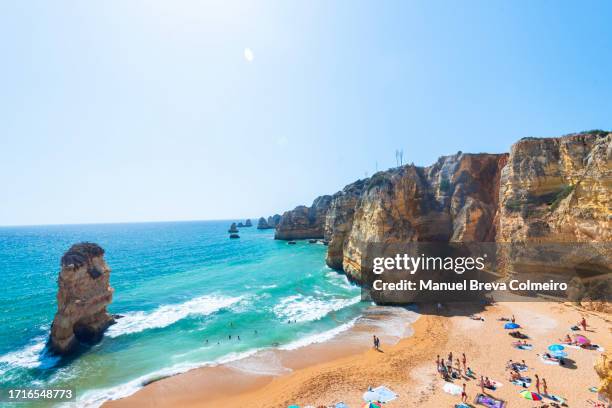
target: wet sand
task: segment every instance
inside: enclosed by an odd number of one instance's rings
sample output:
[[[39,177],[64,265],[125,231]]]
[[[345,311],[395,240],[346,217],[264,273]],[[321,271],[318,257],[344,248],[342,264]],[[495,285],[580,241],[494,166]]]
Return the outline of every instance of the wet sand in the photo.
[[[342,401],[355,408],[364,403],[361,397],[369,386],[386,385],[399,394],[399,398],[385,405],[389,407],[452,407],[461,398],[442,392],[444,381],[437,375],[435,364],[436,354],[445,357],[451,350],[455,358],[465,351],[469,367],[479,376],[483,375],[503,383],[496,391],[486,391],[493,397],[507,401],[510,407],[533,407],[541,404],[520,398],[521,387],[510,384],[505,366],[507,360],[525,360],[530,369],[525,374],[535,379],[534,374],[546,379],[550,393],[562,396],[570,407],[587,407],[586,399],[597,399],[588,389],[599,384],[593,365],[599,351],[567,349],[569,355],[566,367],[544,364],[537,355],[570,331],[570,327],[584,315],[592,326],[586,335],[595,343],[607,348],[612,347],[611,323],[605,315],[581,312],[570,306],[553,303],[504,303],[491,306],[479,313],[486,321],[474,321],[467,317],[473,310],[456,304],[443,311],[446,316],[438,316],[425,309],[419,312],[423,314],[412,326],[414,334],[393,344],[398,339],[382,336],[382,352],[371,349],[367,342],[377,330],[377,325],[359,325],[327,342],[287,351],[272,351],[256,357],[267,363],[265,372],[250,369],[248,361],[234,365],[202,368],[152,383],[130,397],[107,403],[104,407],[248,407],[259,408],[286,407],[291,404],[325,406]],[[521,330],[531,336],[532,351],[517,350],[511,346],[513,340],[497,318],[513,314],[522,326]],[[470,404],[480,389],[476,380],[455,380],[461,386],[465,381]],[[536,392],[534,384],[528,389]],[[252,367],[260,367],[255,360]]]

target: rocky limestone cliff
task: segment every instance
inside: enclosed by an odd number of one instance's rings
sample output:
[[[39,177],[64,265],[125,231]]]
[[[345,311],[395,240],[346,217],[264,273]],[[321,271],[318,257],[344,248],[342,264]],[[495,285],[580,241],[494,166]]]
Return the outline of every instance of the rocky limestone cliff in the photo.
[[[538,273],[544,269],[561,274],[561,269],[576,270],[583,277],[591,276],[595,272],[609,272],[612,259],[608,246],[590,245],[585,251],[579,242],[612,242],[612,134],[604,132],[589,132],[557,138],[525,138],[513,145],[507,164],[503,170],[500,184],[499,227],[497,233],[497,242],[522,242],[535,244],[503,256],[506,273]],[[545,258],[539,259],[535,251],[541,252],[542,245],[547,245],[550,255],[558,259],[559,270],[554,271]],[[580,297],[589,296],[589,291],[596,290],[597,281],[592,281],[589,288],[583,288]],[[552,243],[569,243],[555,250]]]
[[[354,213],[360,201],[363,190],[368,181],[360,180],[356,182],[348,185],[341,191],[335,194],[332,198],[329,210],[325,218],[324,235],[324,239],[328,244],[326,259],[327,265],[334,269],[342,269],[343,256],[346,237],[352,229]]]
[[[327,195],[316,198],[310,207],[302,206],[298,206],[293,210],[285,212],[282,216],[276,228],[275,235],[275,239],[285,240],[304,239],[318,239],[324,237],[324,229],[326,216],[329,209],[332,197]]]
[[[275,215],[268,217],[267,222],[270,228],[276,228],[278,224],[279,224],[282,217],[280,214],[275,214]]]
[[[523,139],[512,146],[508,164],[504,169],[500,183],[500,223],[497,240],[501,242],[521,241],[538,242],[571,242],[612,241],[612,133],[590,132],[557,138]]]
[[[57,311],[51,329],[49,344],[52,351],[59,354],[67,354],[73,351],[79,342],[90,343],[98,341],[106,328],[114,322],[113,318],[107,311],[107,307],[112,300],[113,290],[109,283],[110,269],[104,259],[104,250],[96,244],[90,243],[80,243],[72,246],[64,255],[61,260],[61,269],[58,280]]]
[[[612,354],[609,350],[599,356],[596,361],[594,368],[601,380],[598,389],[599,399],[608,403],[612,403]]]
[[[362,269],[361,260],[365,246],[371,243],[396,243],[433,241],[456,242],[612,242],[612,212],[611,133],[601,131],[592,131],[558,138],[526,138],[513,145],[510,154],[458,154],[442,157],[430,167],[405,166],[377,173],[368,179],[357,181],[332,196],[319,197],[311,207],[301,206],[284,214],[277,227],[276,239],[324,238],[329,244],[326,262],[330,267],[344,270],[350,278],[360,281]],[[600,254],[600,259],[609,259]]]
[[[258,229],[267,229],[271,228],[264,217],[260,217],[258,221],[257,228]]]
[[[258,221],[257,229],[272,229],[276,228],[276,227],[280,221],[281,217],[278,213],[273,216],[269,216],[266,220],[264,217],[260,217]]]
[[[498,196],[497,186],[502,168],[507,158],[506,154],[458,154],[442,157],[433,165],[425,168],[407,166],[375,174],[367,183],[359,203],[354,213],[351,231],[345,238],[342,266],[343,270],[353,279],[360,281],[364,267],[361,262],[365,245],[372,243],[392,244],[410,242],[472,242],[493,241],[495,237]]]

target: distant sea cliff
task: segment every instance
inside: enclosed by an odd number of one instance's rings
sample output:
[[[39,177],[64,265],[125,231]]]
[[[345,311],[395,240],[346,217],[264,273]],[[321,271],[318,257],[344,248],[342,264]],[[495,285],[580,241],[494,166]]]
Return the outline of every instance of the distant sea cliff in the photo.
[[[453,155],[440,157],[436,163],[427,167],[407,165],[376,173],[372,177],[356,181],[334,194],[317,197],[310,207],[300,206],[284,213],[276,225],[275,238],[283,240],[304,239],[324,239],[328,246],[326,262],[331,268],[343,271],[352,279],[360,283],[364,267],[361,263],[364,243],[453,242],[522,242],[532,243],[612,242],[612,132],[595,130],[556,138],[525,138],[512,145],[510,153],[494,154],[473,154],[459,152]]]

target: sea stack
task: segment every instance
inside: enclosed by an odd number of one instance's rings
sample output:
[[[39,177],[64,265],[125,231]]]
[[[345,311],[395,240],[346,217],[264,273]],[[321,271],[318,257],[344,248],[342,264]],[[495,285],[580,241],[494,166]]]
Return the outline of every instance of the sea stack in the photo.
[[[232,223],[229,230],[228,229],[228,233],[237,233],[239,232],[237,226],[235,222],[233,223]]]
[[[245,222],[244,226],[247,227],[252,227],[252,223],[250,219],[247,219]]]
[[[258,221],[257,229],[268,229],[270,228],[265,218],[264,217],[260,217]]]
[[[110,270],[104,259],[104,251],[98,244],[83,242],[72,246],[63,256],[61,260],[61,269],[58,280],[58,290],[57,299],[58,309],[52,324],[49,345],[53,352],[64,355],[74,351],[79,342],[91,344],[100,340],[106,328],[114,323],[114,319],[107,311],[107,307],[112,301],[113,290],[109,284]]]

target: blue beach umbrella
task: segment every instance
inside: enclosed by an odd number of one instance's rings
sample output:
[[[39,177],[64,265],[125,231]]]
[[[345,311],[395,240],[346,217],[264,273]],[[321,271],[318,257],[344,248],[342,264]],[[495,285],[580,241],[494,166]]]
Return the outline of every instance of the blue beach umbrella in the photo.
[[[504,325],[504,329],[515,329],[520,328],[520,325],[515,323],[507,323]]]
[[[548,350],[553,352],[557,351],[561,351],[565,349],[566,348],[562,345],[558,344],[553,344],[548,347]]]
[[[563,357],[567,357],[568,354],[566,352],[559,350],[557,351],[553,351],[551,354],[556,357],[560,358]]]

